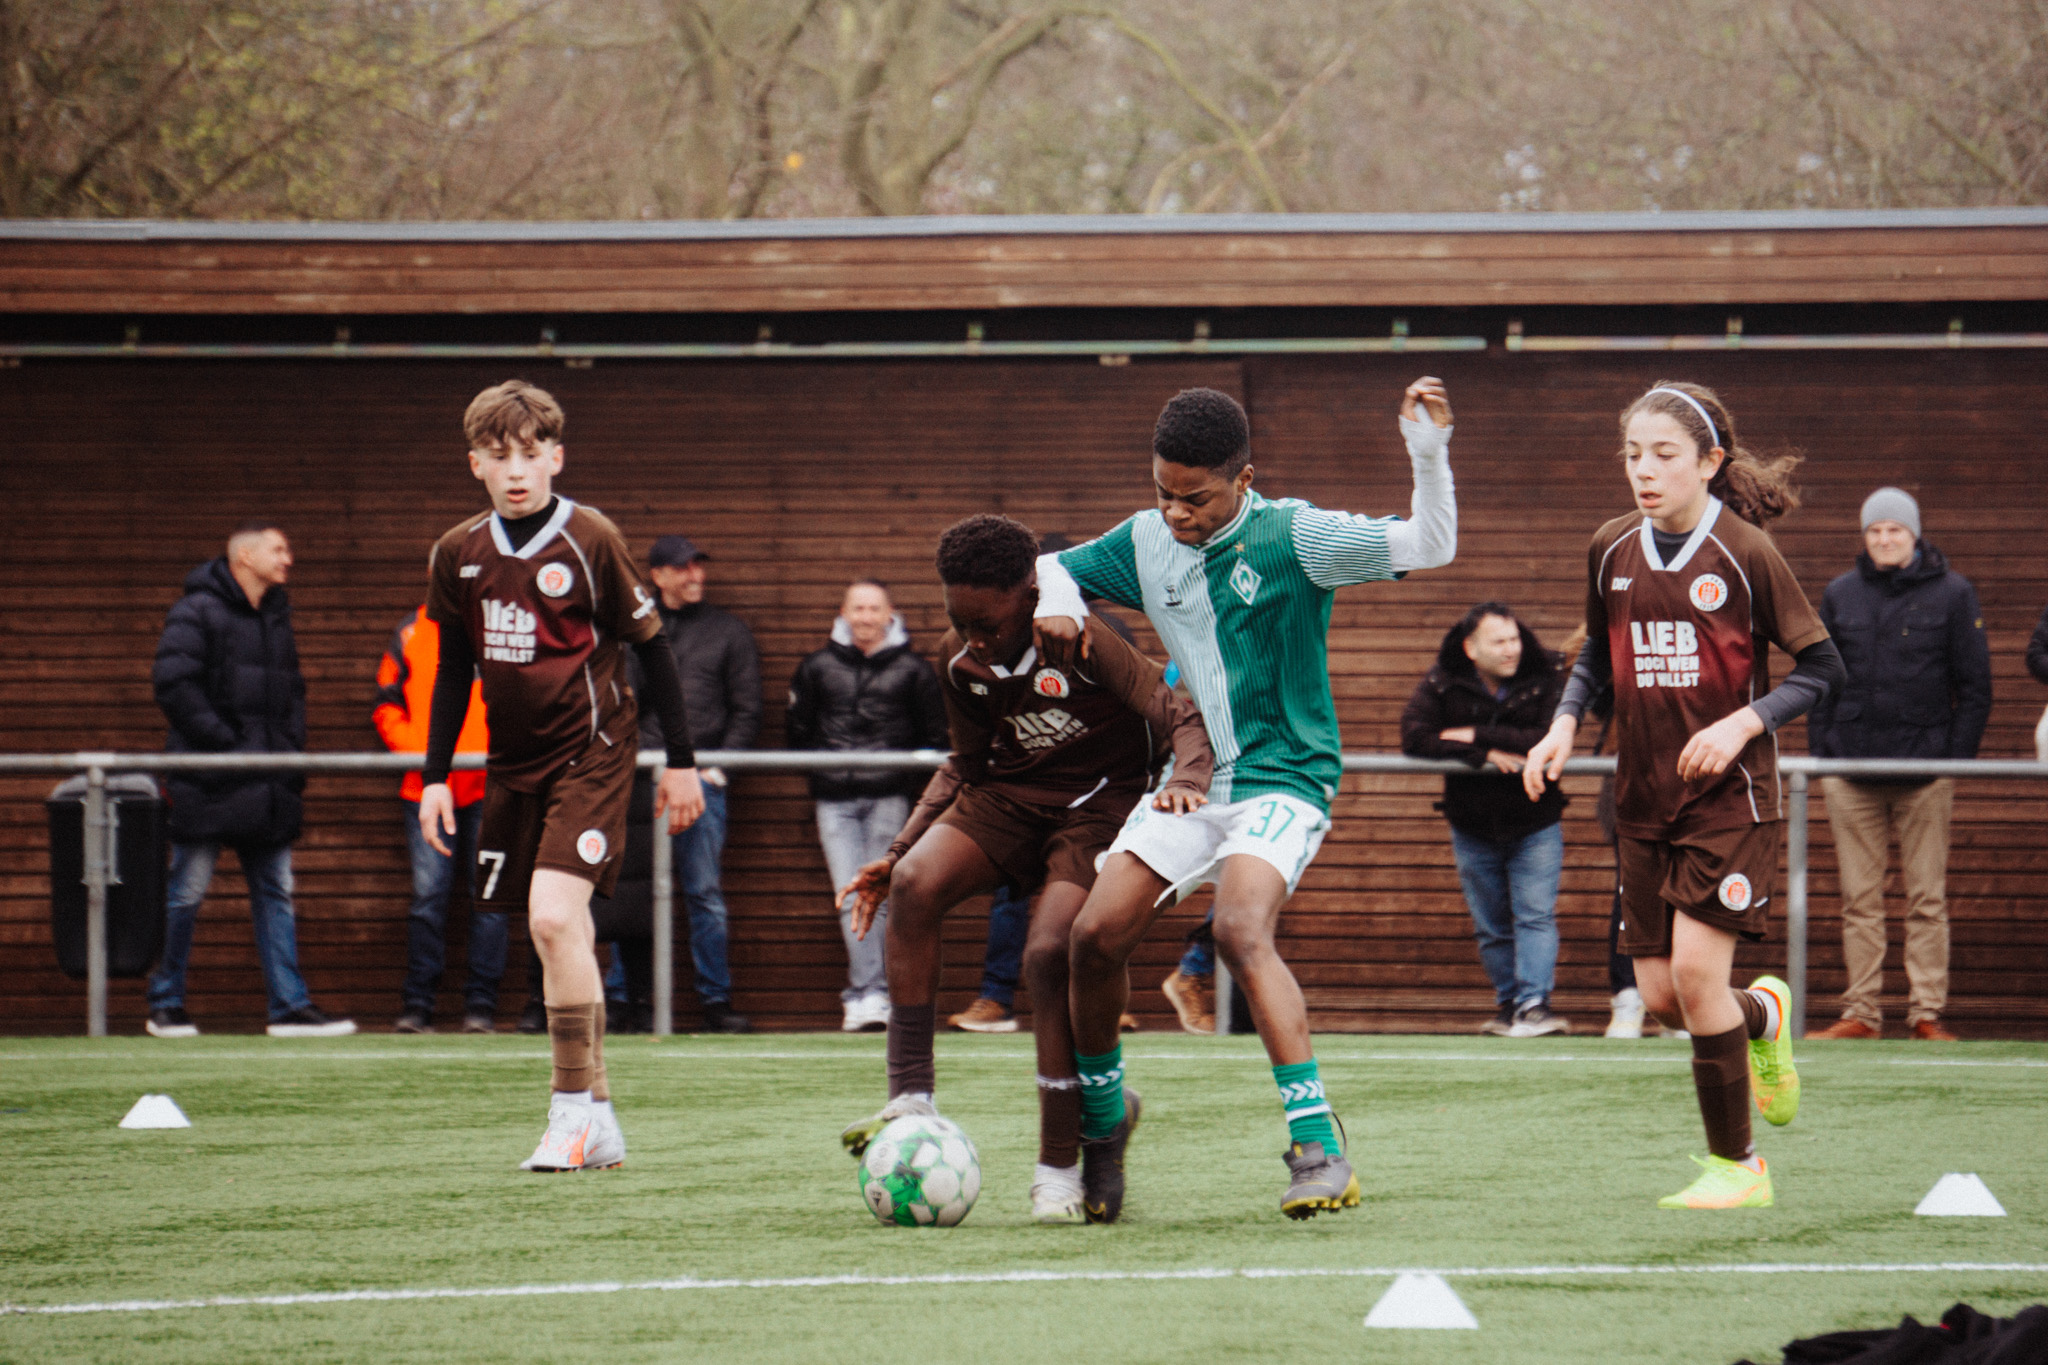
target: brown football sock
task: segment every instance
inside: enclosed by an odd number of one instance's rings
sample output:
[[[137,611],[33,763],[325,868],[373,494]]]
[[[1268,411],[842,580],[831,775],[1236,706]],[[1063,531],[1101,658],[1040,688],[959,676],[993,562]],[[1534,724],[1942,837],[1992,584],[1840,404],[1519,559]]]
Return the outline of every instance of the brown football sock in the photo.
[[[1081,1084],[1078,1076],[1055,1078],[1041,1075],[1037,1079],[1041,1116],[1039,1164],[1064,1169],[1072,1167],[1079,1162],[1081,1107]]]
[[[919,1006],[893,1006],[887,1026],[887,1069],[890,1099],[906,1093],[935,1093],[934,1033],[936,1005],[926,1004]]]
[[[1767,1030],[1767,1012],[1761,997],[1753,990],[1736,990],[1731,992],[1742,1012],[1748,1040],[1763,1039]]]
[[[609,1101],[610,1095],[603,1051],[607,1023],[606,1006],[601,996],[594,1006],[593,1031],[593,1074],[591,1088],[593,1101]]]
[[[1739,1026],[1722,1033],[1706,1036],[1693,1034],[1694,1059],[1692,1064],[1698,1099],[1711,1154],[1733,1161],[1744,1161],[1754,1154],[1751,1130],[1750,1097],[1746,1028]]]
[[[596,1073],[593,1042],[593,1025],[601,1005],[588,1004],[569,1006],[550,1005],[547,1009],[553,1068],[552,1089],[557,1092],[574,1092],[591,1090]]]

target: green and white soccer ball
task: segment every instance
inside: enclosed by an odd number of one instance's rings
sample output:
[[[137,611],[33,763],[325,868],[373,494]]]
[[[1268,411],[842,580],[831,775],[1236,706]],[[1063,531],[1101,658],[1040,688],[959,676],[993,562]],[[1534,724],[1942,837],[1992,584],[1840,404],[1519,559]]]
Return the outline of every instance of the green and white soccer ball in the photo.
[[[965,1218],[979,1195],[981,1176],[975,1145],[956,1123],[939,1116],[905,1116],[888,1123],[870,1142],[859,1165],[858,1179],[863,1201],[880,1223],[909,1227],[954,1227]]]

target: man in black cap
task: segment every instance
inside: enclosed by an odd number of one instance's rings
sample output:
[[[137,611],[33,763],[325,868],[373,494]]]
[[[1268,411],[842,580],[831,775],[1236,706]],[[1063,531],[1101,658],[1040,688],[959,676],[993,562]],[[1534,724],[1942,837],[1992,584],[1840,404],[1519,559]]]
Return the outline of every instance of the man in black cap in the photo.
[[[759,650],[749,629],[735,616],[705,601],[709,555],[684,535],[659,537],[649,552],[650,578],[659,593],[659,609],[683,684],[694,746],[701,750],[751,748],[758,737],[762,708]],[[687,911],[695,979],[707,1032],[750,1032],[749,1020],[732,1010],[727,951],[727,909],[721,886],[721,860],[727,825],[727,775],[713,766],[700,768],[706,811],[694,824],[673,837],[673,867],[676,886]],[[662,748],[658,725],[643,717],[642,746]]]

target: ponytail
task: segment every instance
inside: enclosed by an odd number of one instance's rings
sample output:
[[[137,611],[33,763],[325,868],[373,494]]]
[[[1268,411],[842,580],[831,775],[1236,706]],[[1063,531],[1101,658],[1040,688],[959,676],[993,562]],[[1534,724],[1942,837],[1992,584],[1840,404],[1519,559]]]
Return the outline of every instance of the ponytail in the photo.
[[[1621,412],[1620,422],[1625,441],[1628,422],[1640,412],[1656,412],[1671,417],[1693,438],[1702,456],[1718,445],[1726,453],[1707,489],[1743,520],[1758,526],[1799,507],[1799,495],[1791,481],[1791,473],[1804,457],[1791,449],[1765,457],[1740,444],[1732,416],[1711,389],[1684,381],[1660,381]]]

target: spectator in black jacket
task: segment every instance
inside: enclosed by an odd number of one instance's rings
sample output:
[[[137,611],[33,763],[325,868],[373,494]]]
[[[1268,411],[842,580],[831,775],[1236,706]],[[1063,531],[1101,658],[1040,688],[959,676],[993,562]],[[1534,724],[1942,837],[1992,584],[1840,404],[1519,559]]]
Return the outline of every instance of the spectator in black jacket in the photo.
[[[1909,493],[1888,486],[1870,494],[1861,511],[1864,545],[1855,569],[1828,584],[1820,614],[1846,665],[1847,682],[1836,697],[1816,704],[1808,717],[1809,747],[1815,756],[1845,758],[1974,759],[1993,698],[1988,650],[1975,590],[1921,534],[1920,509]],[[1952,1040],[1940,1019],[1947,995],[1949,943],[1944,892],[1954,780],[1852,780],[1828,777],[1822,783],[1837,854],[1848,982],[1840,1020],[1816,1036],[1872,1039],[1881,1033],[1880,995],[1886,938],[1882,892],[1889,835],[1897,831],[1907,900],[1905,963],[1909,987],[1908,1025],[1915,1039]]]
[[[858,751],[948,747],[950,742],[938,680],[930,665],[910,649],[909,636],[883,584],[865,579],[849,586],[827,647],[804,658],[792,679],[787,716],[789,748]],[[913,795],[924,787],[924,773],[845,770],[813,772],[809,784],[833,887],[845,886],[860,867],[882,856],[908,817]],[[849,960],[849,984],[842,993],[845,1031],[885,1029],[889,1014],[884,950],[886,902],[876,915],[876,928],[859,940],[852,935],[848,905],[837,907]]]
[[[710,556],[684,535],[665,535],[649,550],[650,577],[659,595],[659,609],[682,682],[695,750],[742,750],[754,747],[759,733],[763,700],[758,646],[748,627],[732,614],[706,601]],[[705,799],[704,815],[672,838],[674,882],[688,916],[692,964],[706,1032],[750,1032],[750,1022],[732,1009],[728,951],[728,909],[722,893],[722,854],[728,822],[728,778],[718,767],[699,766]],[[651,960],[644,951],[650,940],[621,940],[632,1005],[630,1026],[639,1032],[651,977]],[[659,717],[649,713],[641,716],[642,748],[663,748]],[[629,673],[638,688],[637,662],[629,659]]]
[[[185,594],[169,611],[153,669],[154,695],[169,724],[167,750],[176,753],[302,752],[306,745],[305,693],[285,586],[293,560],[286,537],[270,523],[250,522],[235,531],[224,555],[199,566],[185,578]],[[159,966],[148,982],[148,1033],[162,1038],[197,1035],[185,1005],[185,977],[197,915],[223,845],[234,848],[247,882],[257,948],[268,991],[269,1033],[274,1036],[328,1036],[355,1032],[352,1020],[331,1019],[314,1006],[298,968],[289,852],[301,828],[303,775],[279,773],[173,773],[167,782],[172,846],[165,947]]]
[[[2048,685],[2048,610],[2045,610],[2028,644],[2025,657],[2029,672],[2038,681]],[[2037,759],[2048,763],[2048,710],[2044,710],[2036,730]]]
[[[1446,777],[1442,809],[1450,825],[1453,849],[1485,968],[1496,994],[1496,1012],[1480,1031],[1525,1038],[1569,1031],[1569,1022],[1549,1008],[1559,944],[1554,912],[1562,870],[1563,844],[1560,824],[1565,797],[1554,782],[1533,802],[1517,778],[1527,753],[1546,733],[1565,680],[1565,670],[1505,603],[1490,600],[1473,607],[1444,637],[1436,664],[1419,684],[1402,715],[1402,749],[1411,756],[1462,761],[1480,771]]]

